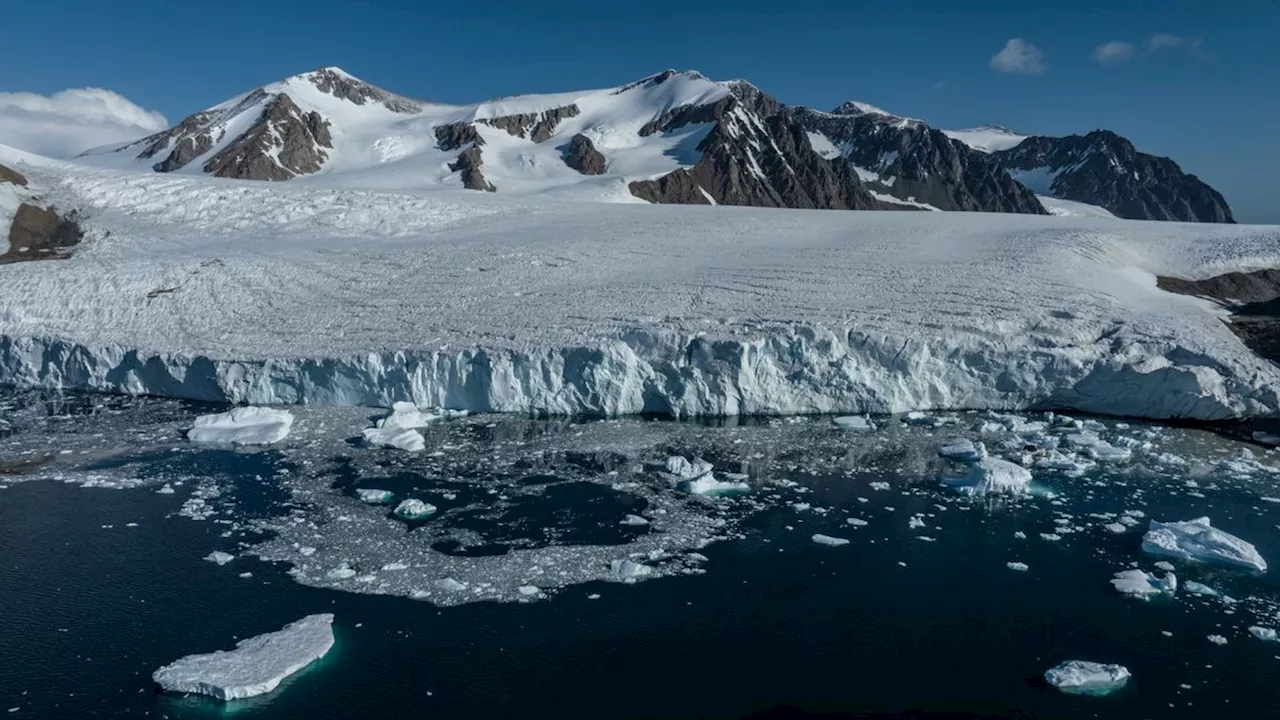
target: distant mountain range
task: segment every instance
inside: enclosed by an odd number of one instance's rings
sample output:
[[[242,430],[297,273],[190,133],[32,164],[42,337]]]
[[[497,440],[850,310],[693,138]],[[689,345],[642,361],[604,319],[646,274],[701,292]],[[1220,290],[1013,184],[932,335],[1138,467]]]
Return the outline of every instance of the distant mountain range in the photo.
[[[571,197],[640,200],[656,203],[711,204],[820,209],[899,209],[1074,214],[1082,203],[1089,213],[1135,219],[1232,222],[1231,211],[1220,194],[1170,160],[1138,152],[1128,140],[1104,130],[1061,138],[1023,136],[995,126],[950,132],[861,103],[847,102],[830,112],[787,106],[747,81],[714,82],[695,72],[666,71],[617,88],[557,94],[504,97],[463,107],[413,100],[383,90],[331,66],[274,82],[189,117],[170,129],[129,144],[91,150],[81,160],[93,164],[256,180],[317,182],[351,187],[400,189],[457,188],[514,194],[553,193]]]

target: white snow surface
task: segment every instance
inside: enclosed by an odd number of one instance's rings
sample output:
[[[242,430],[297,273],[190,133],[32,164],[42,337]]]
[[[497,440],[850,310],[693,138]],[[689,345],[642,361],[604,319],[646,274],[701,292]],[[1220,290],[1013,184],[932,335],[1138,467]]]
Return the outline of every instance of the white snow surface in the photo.
[[[1268,565],[1253,545],[1235,536],[1213,527],[1208,516],[1192,520],[1164,523],[1152,520],[1142,542],[1142,550],[1149,554],[1205,563],[1218,564],[1264,572]]]
[[[899,412],[921,409],[1064,409],[1152,418],[1226,419],[1280,410],[1280,371],[1242,346],[1209,303],[1156,290],[1154,274],[1201,277],[1280,264],[1280,228],[970,213],[818,212],[744,208],[604,204],[459,191],[359,190],[316,182],[259,183],[86,168],[0,148],[0,161],[26,173],[56,205],[82,207],[90,239],[70,261],[0,266],[0,381],[24,387],[54,387],[260,404],[318,403],[387,406],[396,401],[474,411],[700,415]]]
[[[1114,214],[1102,207],[1085,203],[1057,198],[1047,195],[1037,195],[1037,198],[1051,215],[1062,217],[1083,218],[1091,217],[1113,219],[1117,218]]]
[[[234,650],[186,656],[154,672],[153,679],[162,689],[169,692],[205,694],[224,701],[251,697],[271,692],[285,678],[325,655],[333,645],[332,614],[315,614],[286,625],[283,629],[239,641]]]
[[[198,416],[188,434],[188,439],[197,443],[214,443],[250,445],[267,445],[279,442],[289,435],[294,418],[292,414],[285,410],[250,406],[235,408],[223,413]]]
[[[1114,664],[1106,664],[1089,661],[1071,660],[1060,664],[1045,672],[1045,681],[1065,692],[1075,692],[1083,694],[1103,694],[1122,688],[1131,677],[1130,671],[1122,665]]]
[[[1021,143],[1027,136],[1017,134],[1010,130],[997,126],[983,126],[961,130],[942,130],[944,134],[953,139],[961,142],[978,151],[989,153],[1009,149]]]

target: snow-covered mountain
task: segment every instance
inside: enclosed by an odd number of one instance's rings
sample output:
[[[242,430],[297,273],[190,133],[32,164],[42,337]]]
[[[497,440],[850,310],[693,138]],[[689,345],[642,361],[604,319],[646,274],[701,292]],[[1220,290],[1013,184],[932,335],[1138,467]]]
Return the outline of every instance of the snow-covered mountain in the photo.
[[[510,194],[555,194],[588,199],[829,209],[908,209],[1046,213],[1035,193],[1101,206],[1120,216],[1229,220],[1229,213],[1167,211],[1214,205],[1179,193],[1200,191],[1188,183],[1150,190],[1161,202],[1131,201],[1132,190],[1077,192],[1079,185],[1056,177],[1061,187],[1035,187],[1027,162],[1058,162],[1057,157],[1023,159],[1010,153],[1027,139],[998,126],[946,132],[865,103],[848,101],[830,113],[789,107],[745,80],[715,82],[695,72],[666,71],[620,87],[557,94],[512,96],[464,106],[430,103],[397,96],[330,66],[269,84],[189,117],[170,129],[129,144],[89,151],[80,160],[94,165],[253,180],[291,180],[333,187],[406,190],[461,188]],[[1144,187],[1178,179],[1171,173],[1147,173]],[[1133,152],[1108,155],[1132,160]]]

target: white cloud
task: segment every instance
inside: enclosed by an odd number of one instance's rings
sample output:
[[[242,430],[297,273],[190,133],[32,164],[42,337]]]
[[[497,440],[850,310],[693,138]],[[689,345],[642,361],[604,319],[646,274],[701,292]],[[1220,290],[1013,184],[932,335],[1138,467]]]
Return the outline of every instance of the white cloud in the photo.
[[[1099,46],[1094,50],[1093,58],[1098,64],[1106,65],[1123,63],[1131,58],[1134,53],[1134,47],[1130,42],[1112,41]]]
[[[66,158],[90,148],[112,143],[134,140],[167,128],[169,123],[160,113],[144,109],[113,91],[95,88],[65,90],[48,96],[31,93],[0,93],[0,143],[31,152],[52,157]]]
[[[1041,51],[1033,45],[1020,38],[1014,38],[1007,41],[1003,49],[991,58],[989,64],[992,69],[999,72],[1010,74],[1037,75],[1041,74],[1047,70],[1048,66]]]
[[[1175,48],[1185,48],[1197,55],[1202,53],[1202,42],[1200,38],[1192,37],[1185,37],[1164,33],[1159,33],[1151,37],[1148,42],[1148,52],[1155,52],[1162,49]]]

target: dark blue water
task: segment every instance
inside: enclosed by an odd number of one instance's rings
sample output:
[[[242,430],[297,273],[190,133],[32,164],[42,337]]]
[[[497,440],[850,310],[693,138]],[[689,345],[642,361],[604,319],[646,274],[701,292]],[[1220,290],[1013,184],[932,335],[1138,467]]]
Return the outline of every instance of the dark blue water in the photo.
[[[791,476],[810,492],[752,505],[741,521],[742,538],[709,546],[706,575],[665,578],[632,585],[599,582],[569,587],[547,601],[524,604],[476,603],[443,609],[405,598],[365,595],[301,586],[286,575],[287,567],[242,558],[224,568],[199,560],[213,548],[227,547],[229,524],[174,515],[189,493],[85,488],[48,480],[13,482],[0,493],[0,711],[14,707],[14,718],[154,717],[337,718],[440,717],[682,718],[821,717],[1183,718],[1276,716],[1280,648],[1243,635],[1258,608],[1280,596],[1275,579],[1180,565],[1180,578],[1206,581],[1240,600],[1238,609],[1182,595],[1170,602],[1139,602],[1117,595],[1106,580],[1130,561],[1151,565],[1138,551],[1140,531],[1115,536],[1092,528],[1051,543],[1037,538],[1054,527],[1054,513],[1118,512],[1140,499],[1148,516],[1186,518],[1205,512],[1256,544],[1264,556],[1280,560],[1280,506],[1259,501],[1257,484],[1221,485],[1199,498],[1188,495],[1181,480],[1134,477],[1102,483],[1057,478],[1060,499],[980,508],[953,502],[930,484],[900,492],[903,476],[856,472]],[[217,649],[315,612],[335,612],[337,644],[330,654],[265,697],[228,704],[157,694],[149,673],[183,655]],[[289,503],[269,479],[292,461],[274,452],[160,451],[137,449],[132,466],[169,476],[206,474],[230,487],[225,500],[244,516],[282,511]],[[513,523],[490,528],[491,517],[459,517],[505,542],[627,542],[592,535],[588,529],[607,527],[593,513],[637,512],[569,478],[548,499],[512,503]],[[1073,697],[1043,686],[1042,671],[1071,657],[1123,663],[1135,674],[1128,689],[1107,698]],[[533,486],[572,474],[566,469],[538,467],[519,479]],[[809,539],[815,531],[851,538],[848,547],[822,547]],[[788,504],[796,498],[831,512],[798,511]],[[926,528],[908,528],[908,517],[925,513]],[[891,491],[870,490],[871,479],[896,483]],[[869,520],[861,530],[845,525],[849,515]],[[1025,574],[1005,568],[1013,559],[1031,566]],[[1207,642],[1210,632],[1228,636],[1226,647]],[[581,525],[564,518],[580,505]]]

